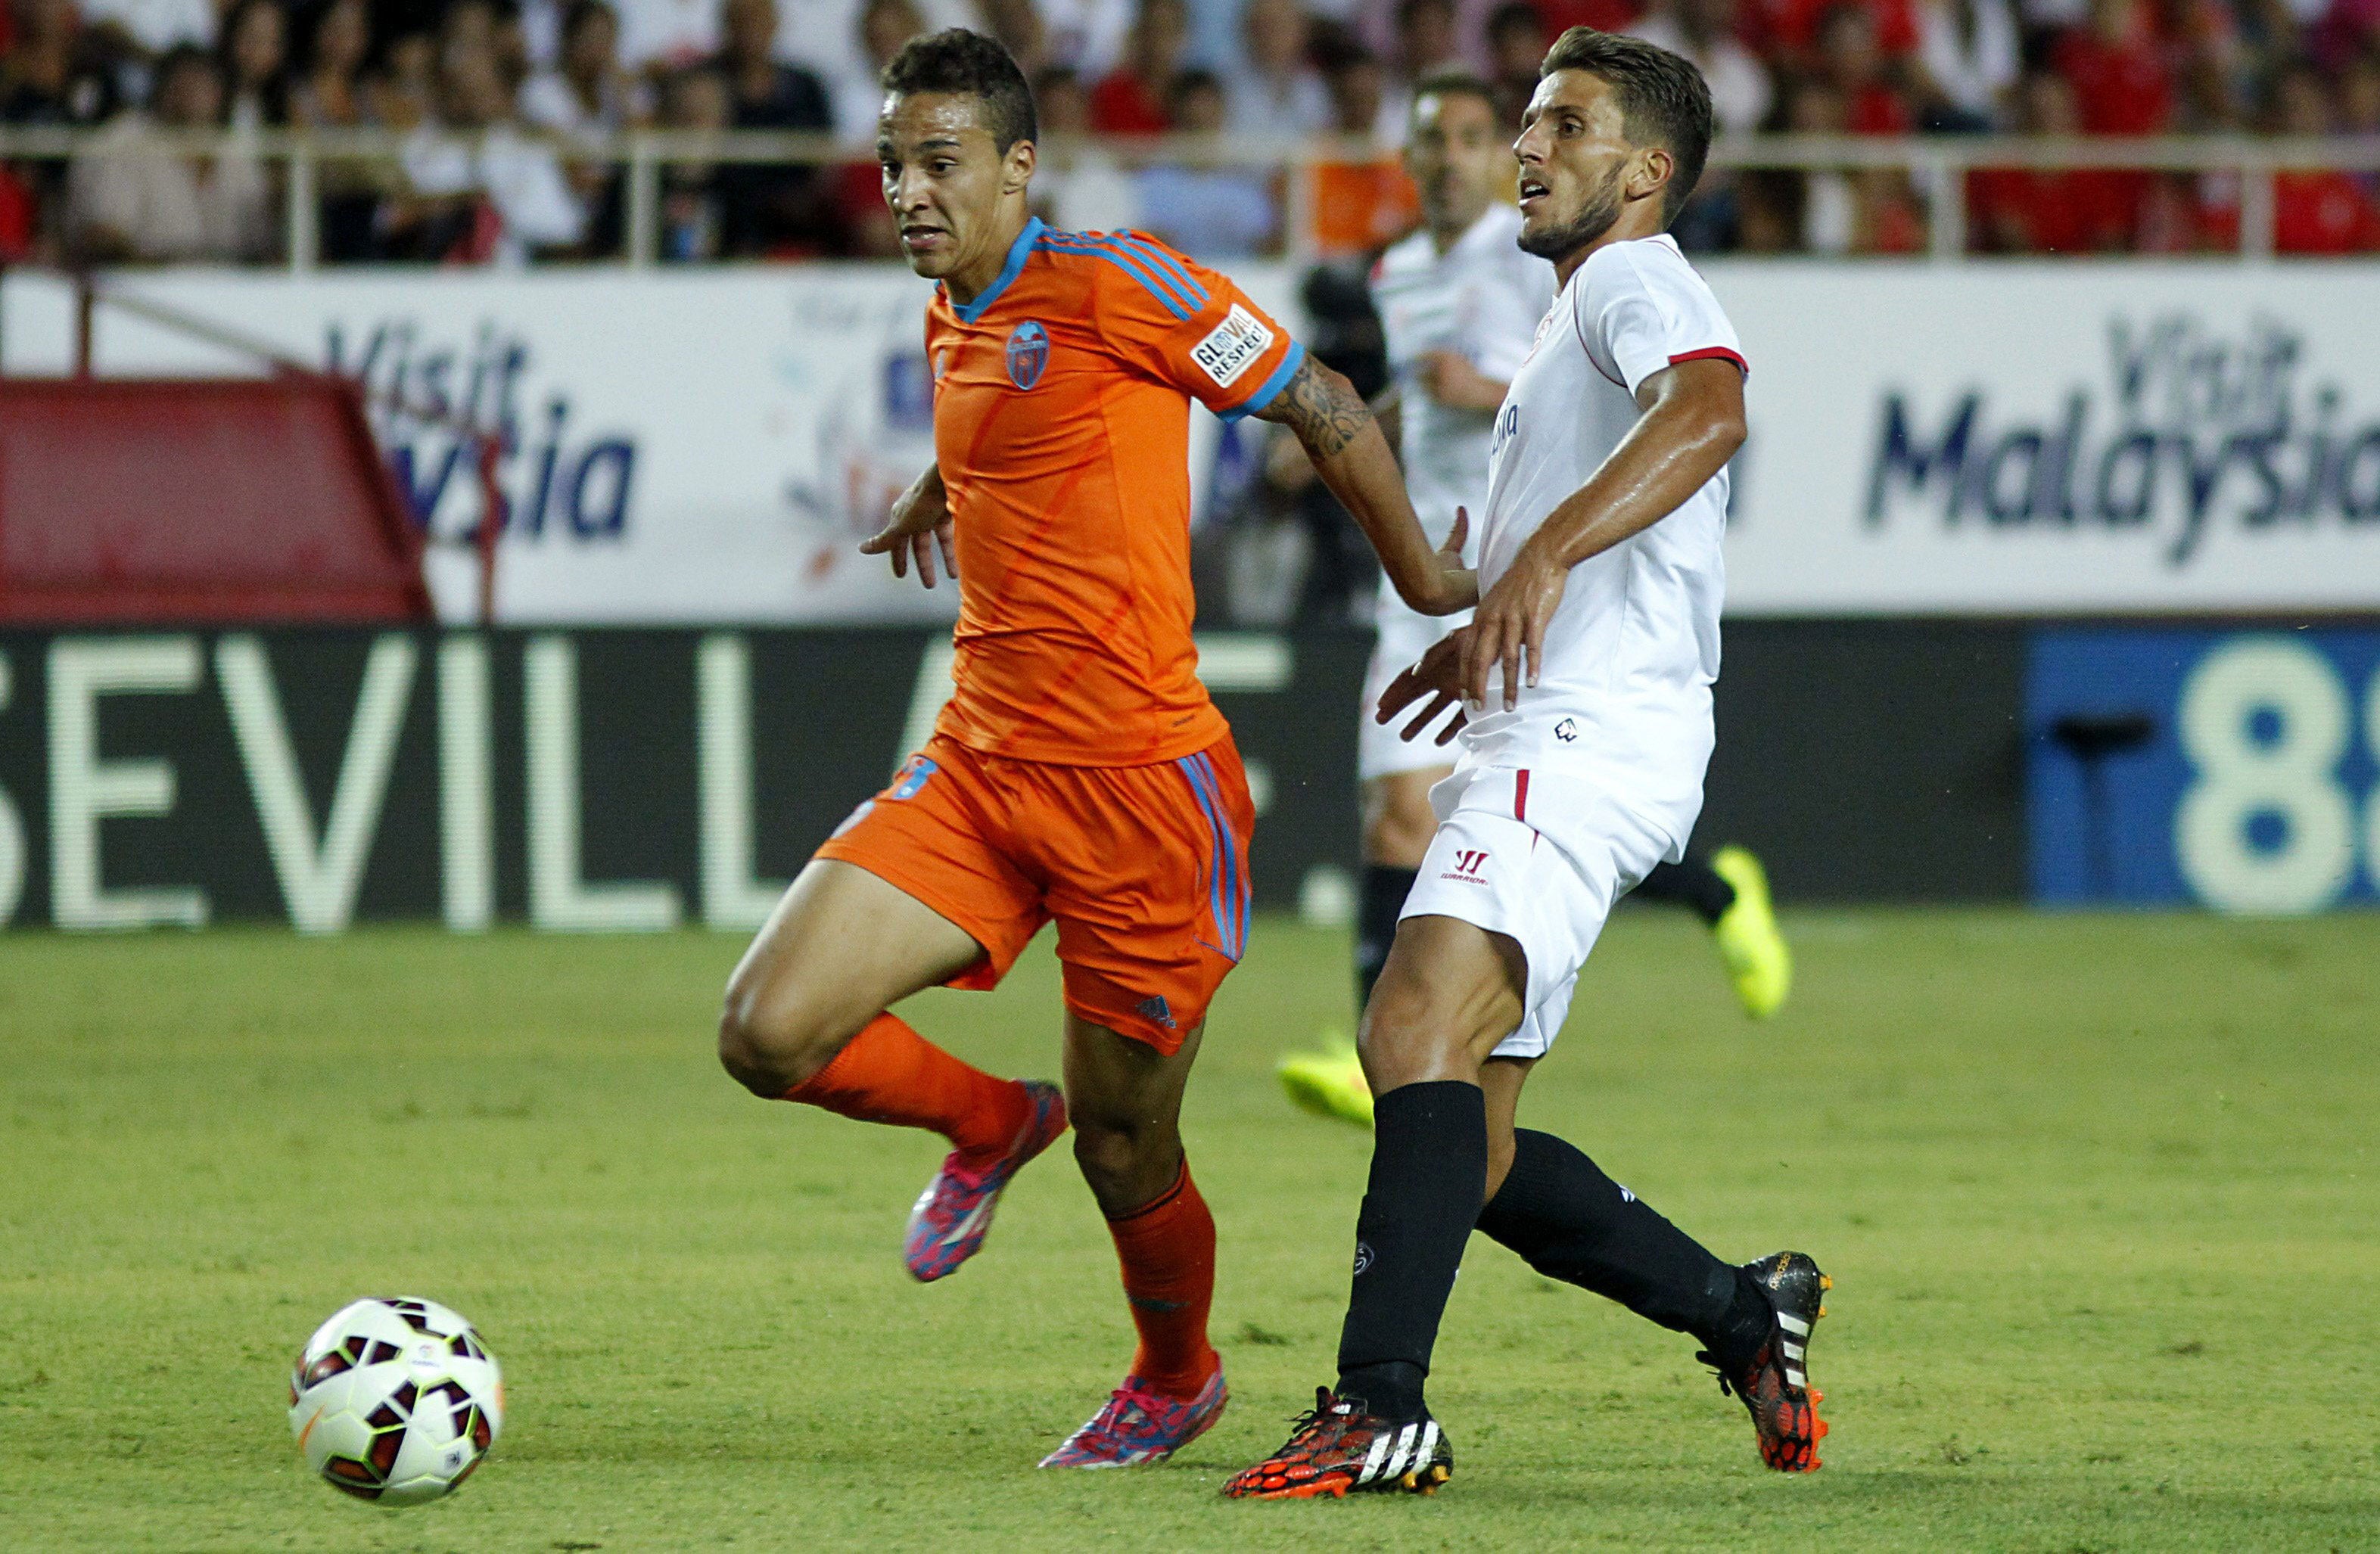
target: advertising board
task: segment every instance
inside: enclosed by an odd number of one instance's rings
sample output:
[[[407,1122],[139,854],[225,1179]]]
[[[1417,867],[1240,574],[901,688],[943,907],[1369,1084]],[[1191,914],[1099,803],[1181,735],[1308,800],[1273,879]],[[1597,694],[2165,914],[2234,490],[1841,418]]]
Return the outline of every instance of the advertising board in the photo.
[[[1710,264],[1708,275],[1739,328],[1749,362],[1750,440],[1740,459],[1728,549],[1730,612],[1740,616],[1939,613],[1989,615],[2380,609],[2380,312],[2370,306],[2375,272],[2361,265],[2256,269],[2228,264],[2064,262],[1939,266]]]
[[[174,271],[125,277],[127,290],[363,382],[380,440],[412,512],[432,538],[428,577],[442,620],[476,625],[477,560],[471,545],[485,505],[469,440],[445,418],[504,430],[496,478],[504,502],[495,601],[499,624],[822,624],[950,620],[957,612],[954,589],[925,590],[854,550],[931,456],[931,381],[923,347],[923,313],[931,287],[899,266],[816,265],[627,275],[618,272],[355,272],[300,278],[268,273]],[[103,375],[255,372],[255,360],[104,306],[96,312],[92,360]],[[63,372],[72,363],[73,294],[56,280],[14,273],[0,287],[0,367],[12,373]],[[1191,407],[1194,502],[1202,498],[1220,423]],[[1260,305],[1291,309],[1286,273],[1274,270],[1251,281]]]
[[[1730,613],[1746,617],[2180,613],[2380,610],[2380,310],[2368,306],[2380,272],[2357,264],[2253,269],[2225,263],[1984,263],[1951,266],[1713,261],[1703,266],[1745,344],[1752,436],[1738,460],[1728,552]],[[465,540],[480,518],[478,482],[455,432],[386,409],[393,395],[502,421],[508,438],[499,474],[509,510],[499,569],[498,620],[513,624],[779,624],[948,619],[954,598],[899,585],[851,550],[929,455],[931,395],[919,323],[929,287],[899,266],[818,265],[632,274],[618,271],[326,273],[318,276],[178,271],[125,277],[127,287],[363,378],[382,402],[381,434],[403,489],[437,538]],[[0,286],[0,364],[12,372],[61,371],[71,359],[72,297],[60,283],[18,273]],[[102,372],[244,370],[240,359],[103,308],[94,353]],[[445,619],[468,620],[474,564],[466,547],[434,549],[431,579]],[[1262,306],[1293,321],[1296,275],[1282,264],[1248,263],[1232,271]],[[1202,493],[1216,462],[1218,423],[1194,409],[1193,480]]]
[[[2380,631],[2368,626],[2283,631],[2155,627],[2045,629],[2034,638],[2026,686],[2028,813],[2034,897],[2044,903],[2195,904],[2236,913],[2298,913],[2380,900]]]
[[[95,929],[265,920],[321,933],[369,919],[431,919],[468,932],[512,921],[545,930],[651,929],[697,924],[746,932],[815,846],[927,738],[950,686],[948,638],[921,627],[62,632],[0,631],[0,926]],[[2022,726],[2029,627],[1992,624],[1746,622],[1730,628],[1699,849],[1740,842],[1760,852],[1783,901],[2016,901],[2027,892]],[[1258,907],[1343,920],[1359,859],[1355,722],[1370,634],[1344,628],[1283,633],[1199,633],[1200,670],[1242,748],[1259,819],[1249,859]]]
[[[738,631],[631,629],[452,633],[314,629],[122,634],[0,632],[0,921],[91,930],[278,919],[306,932],[334,932],[360,918],[428,918],[470,932],[507,919],[554,931],[652,930],[696,923],[741,931],[756,928],[812,849],[921,742],[948,692],[947,646],[929,629]],[[1341,889],[1355,850],[1353,716],[1368,643],[1346,632],[1308,638],[1228,634],[1199,638],[1203,670],[1242,747],[1260,822],[1250,867],[1259,905],[1294,907],[1308,891]],[[1348,713],[1316,722],[1315,704]]]

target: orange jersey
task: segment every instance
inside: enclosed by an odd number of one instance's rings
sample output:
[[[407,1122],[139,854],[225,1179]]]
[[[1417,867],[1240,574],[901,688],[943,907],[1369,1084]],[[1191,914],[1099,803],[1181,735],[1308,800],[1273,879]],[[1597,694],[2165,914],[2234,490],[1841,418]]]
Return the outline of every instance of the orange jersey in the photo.
[[[953,512],[962,606],[955,632],[954,692],[937,731],[974,749],[1018,759],[1075,766],[1133,766],[1172,761],[1213,746],[1227,729],[1196,676],[1189,544],[1188,401],[1194,396],[1228,420],[1263,409],[1283,390],[1304,358],[1304,349],[1226,278],[1138,234],[1059,234],[1033,219],[1017,238],[997,280],[970,304],[956,306],[939,289],[927,315],[926,346],[933,374],[936,456]]]

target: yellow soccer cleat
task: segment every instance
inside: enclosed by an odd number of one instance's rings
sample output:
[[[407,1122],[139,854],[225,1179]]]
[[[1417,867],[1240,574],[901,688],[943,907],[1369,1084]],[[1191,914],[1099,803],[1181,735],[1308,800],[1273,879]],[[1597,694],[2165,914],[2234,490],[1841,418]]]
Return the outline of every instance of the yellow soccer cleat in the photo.
[[[1743,1008],[1755,1019],[1773,1015],[1788,999],[1793,976],[1791,953],[1777,923],[1765,871],[1757,857],[1743,847],[1729,845],[1713,854],[1708,866],[1735,890],[1735,901],[1712,928],[1716,941]]]
[[[1333,1031],[1324,1050],[1285,1054],[1276,1069],[1288,1098],[1304,1110],[1367,1128],[1373,1124],[1374,1101],[1354,1044]]]

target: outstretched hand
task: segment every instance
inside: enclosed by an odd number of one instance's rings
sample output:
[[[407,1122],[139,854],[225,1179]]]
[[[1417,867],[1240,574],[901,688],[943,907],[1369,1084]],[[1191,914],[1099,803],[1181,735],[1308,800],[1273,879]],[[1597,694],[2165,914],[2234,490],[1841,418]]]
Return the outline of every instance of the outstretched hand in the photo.
[[[1457,705],[1463,695],[1462,679],[1473,627],[1465,625],[1433,645],[1418,662],[1400,673],[1382,694],[1375,720],[1385,726],[1423,698],[1429,698],[1427,707],[1399,734],[1402,740],[1413,741],[1449,707]],[[1439,747],[1451,743],[1466,723],[1467,714],[1458,711],[1433,741]]]
[[[1475,614],[1461,678],[1464,696],[1472,705],[1486,706],[1488,673],[1500,665],[1503,711],[1515,709],[1523,684],[1535,687],[1542,673],[1544,644],[1548,628],[1563,598],[1569,570],[1531,544],[1524,544],[1512,565],[1482,600]]]
[[[953,530],[945,491],[936,467],[931,466],[893,503],[883,528],[858,543],[862,554],[889,554],[895,577],[906,577],[908,565],[914,559],[921,584],[930,589],[937,586],[936,554],[939,550],[942,572],[956,577]]]

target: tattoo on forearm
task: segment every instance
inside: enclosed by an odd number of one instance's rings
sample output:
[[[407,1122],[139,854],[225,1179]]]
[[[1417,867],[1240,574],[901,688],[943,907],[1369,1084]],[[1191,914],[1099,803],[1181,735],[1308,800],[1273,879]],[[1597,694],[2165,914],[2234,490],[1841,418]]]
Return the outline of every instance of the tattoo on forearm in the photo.
[[[1259,414],[1259,418],[1289,426],[1314,459],[1328,459],[1344,449],[1372,418],[1368,408],[1345,378],[1308,358],[1274,402]]]

